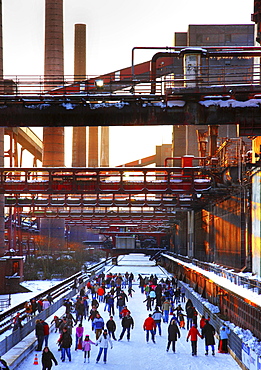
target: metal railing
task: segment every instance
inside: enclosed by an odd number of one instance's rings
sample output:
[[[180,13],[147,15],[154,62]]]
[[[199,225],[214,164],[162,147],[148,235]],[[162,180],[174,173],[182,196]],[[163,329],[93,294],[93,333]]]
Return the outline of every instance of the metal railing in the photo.
[[[247,289],[251,290],[255,293],[260,294],[261,292],[261,281],[255,276],[250,273],[246,273],[236,272],[231,269],[205,262],[200,261],[196,259],[185,256],[180,255],[172,252],[164,252],[164,253],[172,256],[184,262],[192,264],[206,271],[212,272],[218,276],[222,277],[228,280],[237,286],[241,286]]]
[[[49,294],[51,294],[55,301],[46,309],[29,319],[25,316],[24,302],[0,314],[0,322],[1,334],[3,334],[11,329],[14,315],[19,311],[22,319],[23,327],[13,332],[0,341],[0,357],[7,352],[35,329],[35,322],[37,319],[41,319],[45,320],[57,311],[63,305],[65,297],[70,299],[77,294],[79,288],[85,285],[87,281],[97,274],[104,270],[106,264],[110,262],[111,258],[101,261],[86,268],[86,271],[77,273],[53,287],[35,296],[36,300]],[[79,285],[76,289],[72,287],[75,279],[80,277],[84,279],[83,283]]]
[[[185,289],[186,293],[186,297],[192,301],[194,306],[201,316],[204,315],[207,319],[209,316],[211,325],[213,325],[215,329],[217,334],[220,332],[220,327],[224,324],[224,320],[221,319],[218,315],[214,313],[209,309],[206,306],[202,300],[202,297],[198,294],[199,298],[197,300],[197,293],[193,292],[192,288],[188,288],[188,285],[180,281],[179,282],[179,286],[183,286]],[[235,355],[239,361],[242,361],[242,340],[236,333],[231,330],[229,335],[228,344],[228,345],[231,350]]]
[[[67,96],[80,95],[122,95],[126,94],[130,96],[140,94],[149,96],[152,93],[159,96],[171,93],[175,95],[175,91],[184,88],[191,89],[211,87],[213,92],[219,88],[228,97],[233,96],[233,92],[225,87],[246,88],[250,85],[256,89],[256,93],[261,92],[260,87],[260,64],[258,60],[260,57],[260,51],[258,50],[246,57],[240,57],[238,53],[234,55],[229,51],[224,51],[218,58],[218,53],[211,57],[211,53],[206,58],[202,58],[202,64],[197,66],[193,67],[193,74],[187,70],[178,57],[167,67],[157,67],[154,76],[152,71],[148,69],[150,64],[142,71],[134,76],[130,73],[121,72],[119,77],[115,72],[102,76],[87,76],[80,81],[73,76],[68,75],[47,77],[45,76],[4,76],[4,80],[0,80],[0,96],[11,97],[28,97],[28,102],[24,99],[23,103],[30,103],[34,96],[43,96],[47,102],[48,97],[52,100]],[[101,87],[96,83],[99,80],[103,81]]]

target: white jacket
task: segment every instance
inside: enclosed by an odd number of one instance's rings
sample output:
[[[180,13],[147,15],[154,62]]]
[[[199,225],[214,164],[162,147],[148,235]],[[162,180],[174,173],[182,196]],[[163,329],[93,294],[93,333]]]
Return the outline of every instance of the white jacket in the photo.
[[[108,333],[106,338],[105,339],[103,334],[101,334],[99,338],[96,343],[96,344],[100,344],[100,347],[104,348],[108,348],[110,343],[111,348],[113,348],[113,345]]]

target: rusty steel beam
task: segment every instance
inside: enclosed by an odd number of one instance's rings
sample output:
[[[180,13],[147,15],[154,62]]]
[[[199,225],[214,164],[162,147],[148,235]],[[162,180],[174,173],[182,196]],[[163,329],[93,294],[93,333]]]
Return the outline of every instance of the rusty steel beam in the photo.
[[[31,109],[26,105],[16,102],[7,103],[0,111],[0,126],[21,127],[30,126],[34,127],[39,126],[105,126],[119,126],[123,125],[127,126],[146,125],[210,125],[239,124],[240,136],[245,135],[261,135],[261,99],[255,97],[249,98],[250,90],[244,93],[241,89],[240,94],[242,100],[231,99],[227,103],[225,98],[217,101],[217,97],[210,101],[201,97],[200,90],[197,93],[190,91],[186,98],[186,92],[179,89],[175,92],[180,95],[181,99],[185,99],[183,106],[175,102],[173,95],[171,104],[167,101],[160,106],[156,104],[145,104],[141,97],[137,97],[137,101],[126,102],[120,109],[111,103],[101,104],[94,109],[91,107],[92,103],[81,102],[73,102],[72,109],[68,110],[61,104],[57,103],[51,104],[45,108],[41,109],[42,104],[39,100],[39,107],[36,109]],[[67,97],[68,103],[72,98]],[[255,89],[256,95],[259,90]],[[243,100],[245,95],[246,101]],[[261,87],[259,91],[261,95]],[[253,97],[253,90],[251,94]]]

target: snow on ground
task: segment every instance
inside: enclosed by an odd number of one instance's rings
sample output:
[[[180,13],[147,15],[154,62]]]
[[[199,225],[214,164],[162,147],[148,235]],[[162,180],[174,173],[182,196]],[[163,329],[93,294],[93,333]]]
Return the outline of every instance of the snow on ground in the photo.
[[[21,283],[24,287],[30,290],[29,292],[25,293],[21,293],[11,294],[11,307],[13,307],[33,298],[37,295],[46,290],[62,282],[60,281],[62,280],[54,280],[50,281],[46,280],[39,280],[35,281],[26,281]],[[1,299],[5,299],[4,298],[8,299],[9,295],[5,294],[6,295],[1,295]]]
[[[113,341],[113,349],[108,349],[108,358],[105,366],[102,360],[96,365],[96,358],[98,351],[98,347],[92,346],[90,363],[83,363],[83,351],[74,351],[75,327],[73,330],[73,344],[71,349],[72,357],[72,362],[68,362],[67,357],[65,362],[61,364],[60,353],[56,344],[58,337],[58,333],[51,333],[49,339],[49,347],[53,352],[59,363],[55,369],[94,369],[105,368],[113,370],[158,370],[162,368],[166,369],[189,370],[198,370],[214,368],[218,369],[222,368],[226,368],[230,370],[238,370],[240,368],[230,355],[216,353],[216,356],[205,356],[204,340],[199,339],[198,344],[198,356],[192,358],[190,342],[186,343],[187,329],[181,329],[181,337],[178,341],[176,347],[176,353],[166,352],[167,338],[167,324],[162,323],[162,336],[156,335],[156,343],[150,342],[146,344],[145,333],[142,328],[144,320],[149,316],[144,302],[145,296],[141,294],[138,287],[137,276],[140,273],[148,276],[152,273],[156,273],[158,277],[166,276],[165,270],[157,266],[146,257],[139,255],[129,255],[119,258],[119,266],[107,266],[106,271],[110,270],[115,273],[133,272],[135,277],[133,298],[129,298],[128,305],[135,323],[134,330],[131,331],[131,339],[129,343],[125,336],[121,342]],[[41,369],[41,353],[38,351],[38,365],[33,365],[36,352],[32,352],[17,370]],[[91,339],[95,342],[95,336],[91,329],[91,324],[86,319],[83,323],[84,329],[84,335],[89,334]],[[117,326],[116,335],[118,339],[121,331],[121,321],[119,318],[116,309],[114,318]],[[108,312],[104,312],[104,304],[101,303],[100,312],[106,323],[109,317]]]

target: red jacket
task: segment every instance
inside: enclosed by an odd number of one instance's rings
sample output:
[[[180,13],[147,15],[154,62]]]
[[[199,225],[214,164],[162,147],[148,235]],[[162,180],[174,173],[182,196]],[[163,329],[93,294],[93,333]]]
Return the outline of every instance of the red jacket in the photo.
[[[156,330],[156,325],[155,320],[151,317],[147,317],[149,318],[145,319],[143,326],[143,329],[146,330]]]
[[[99,287],[97,291],[98,296],[103,296],[105,293],[103,288],[101,287]]]
[[[123,308],[120,313],[122,317],[123,317],[127,316],[128,312],[129,314],[130,312],[127,308]]]
[[[49,335],[49,325],[45,322],[43,322],[42,325],[43,325],[44,335]]]
[[[202,337],[198,330],[195,326],[192,326],[189,331],[187,336],[187,340],[188,340],[190,336],[192,342],[193,341],[197,341],[197,337],[198,335],[201,339]]]

